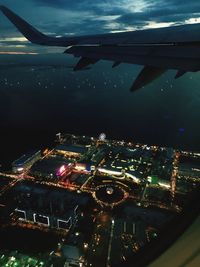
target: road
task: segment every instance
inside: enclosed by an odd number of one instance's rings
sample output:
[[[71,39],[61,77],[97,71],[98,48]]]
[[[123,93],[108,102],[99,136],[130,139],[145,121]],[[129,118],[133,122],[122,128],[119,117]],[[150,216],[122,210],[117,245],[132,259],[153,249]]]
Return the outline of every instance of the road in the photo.
[[[96,224],[94,230],[93,236],[91,241],[88,247],[87,264],[88,267],[105,267],[109,266],[107,264],[109,260],[109,254],[110,256],[109,250],[109,246],[111,242],[112,236],[111,238],[112,230],[112,220],[111,215],[105,212],[100,212],[97,216]]]

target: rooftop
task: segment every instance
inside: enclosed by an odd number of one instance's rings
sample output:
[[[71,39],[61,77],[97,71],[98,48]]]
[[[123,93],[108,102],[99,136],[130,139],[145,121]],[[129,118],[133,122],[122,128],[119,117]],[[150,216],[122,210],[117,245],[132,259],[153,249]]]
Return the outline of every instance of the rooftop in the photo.
[[[58,176],[57,175],[57,174],[60,168],[64,165],[64,166],[68,166],[68,165],[70,162],[64,159],[50,157],[36,162],[31,168],[31,172],[34,173],[36,172],[41,174],[42,175],[50,175],[50,174]]]
[[[62,145],[58,145],[55,149],[55,150],[60,151],[71,152],[76,153],[83,154],[87,152],[87,148],[84,146],[78,145],[74,145],[60,144]]]
[[[23,155],[18,159],[13,162],[12,165],[21,165],[25,163],[41,152],[40,150],[35,150],[31,151]]]

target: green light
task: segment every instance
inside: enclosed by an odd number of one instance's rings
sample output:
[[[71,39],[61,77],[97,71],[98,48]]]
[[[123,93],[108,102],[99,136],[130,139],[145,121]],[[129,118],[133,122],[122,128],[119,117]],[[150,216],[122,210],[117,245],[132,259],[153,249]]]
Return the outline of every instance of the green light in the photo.
[[[158,182],[158,176],[153,175],[153,176],[148,177],[148,181],[152,184],[157,184]]]

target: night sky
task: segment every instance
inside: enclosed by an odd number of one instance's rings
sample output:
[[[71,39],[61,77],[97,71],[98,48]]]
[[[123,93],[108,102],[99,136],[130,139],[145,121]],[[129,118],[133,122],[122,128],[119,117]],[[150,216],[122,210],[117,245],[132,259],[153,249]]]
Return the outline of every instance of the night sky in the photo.
[[[106,133],[108,137],[132,140],[152,144],[159,144],[195,150],[200,150],[200,129],[199,125],[200,117],[200,73],[188,73],[178,80],[174,80],[175,71],[169,71],[156,81],[138,92],[132,93],[128,90],[142,67],[135,65],[123,64],[115,69],[111,68],[112,62],[101,61],[89,70],[74,73],[71,68],[78,60],[70,56],[62,54],[65,48],[40,47],[29,43],[0,12],[0,120],[1,124],[0,143],[1,150],[0,163],[12,159],[18,155],[44,143],[48,143],[57,131],[61,131],[82,134],[97,135],[102,132]],[[0,2],[9,7],[44,33],[57,36],[64,35],[80,35],[124,31],[154,27],[159,27],[189,23],[200,22],[200,1],[162,0],[134,0],[111,0],[107,1],[77,0],[73,2],[66,0],[22,0],[18,1],[8,0]],[[16,55],[9,55],[10,52],[16,52]],[[32,55],[27,53],[37,53]]]

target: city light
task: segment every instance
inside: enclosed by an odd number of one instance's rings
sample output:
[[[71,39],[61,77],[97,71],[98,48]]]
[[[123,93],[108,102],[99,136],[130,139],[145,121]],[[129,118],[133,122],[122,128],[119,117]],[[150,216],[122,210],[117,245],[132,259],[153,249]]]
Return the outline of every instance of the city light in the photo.
[[[83,265],[87,262],[88,266],[95,266],[99,254],[106,264],[111,262],[116,258],[125,261],[129,261],[129,256],[112,250],[114,241],[122,252],[130,248],[133,255],[139,251],[144,245],[157,237],[159,230],[171,216],[181,213],[188,194],[194,188],[199,186],[200,180],[200,154],[169,148],[122,142],[107,139],[105,144],[100,144],[98,138],[89,139],[85,135],[84,140],[91,140],[91,144],[85,149],[76,144],[84,137],[71,136],[73,145],[62,145],[66,137],[60,134],[60,148],[50,150],[45,154],[41,155],[40,151],[24,155],[12,163],[12,172],[1,173],[0,194],[6,198],[8,192],[13,195],[12,199],[16,201],[12,203],[14,208],[6,220],[6,225],[35,230],[47,233],[53,233],[59,236],[58,241],[59,245],[55,251],[51,249],[50,258],[56,255],[61,258],[65,245],[72,255],[76,255],[78,251],[82,251],[82,255],[77,256],[77,260],[65,258],[67,264]],[[17,266],[21,266],[16,255],[14,254],[7,258],[0,255],[0,262],[9,259],[1,266]],[[9,202],[0,203],[0,209],[7,209]],[[46,264],[42,258],[36,262],[38,267]],[[66,139],[69,143],[69,134]],[[72,240],[69,245],[67,240]],[[141,234],[142,239],[138,238]]]
[[[63,166],[61,166],[57,173],[57,175],[62,176],[60,175],[64,175],[63,174],[66,170],[66,168],[64,164]]]

